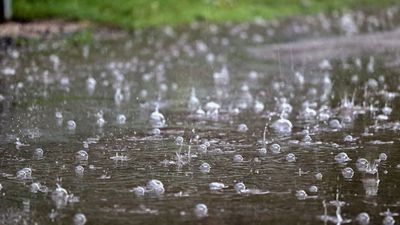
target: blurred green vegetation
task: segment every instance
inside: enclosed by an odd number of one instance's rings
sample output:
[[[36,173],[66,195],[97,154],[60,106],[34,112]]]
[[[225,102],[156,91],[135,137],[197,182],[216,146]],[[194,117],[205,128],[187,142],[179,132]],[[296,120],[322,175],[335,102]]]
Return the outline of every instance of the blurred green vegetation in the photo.
[[[164,25],[172,25],[188,23],[197,20],[204,20],[217,22],[226,21],[242,21],[251,20],[257,17],[262,17],[268,19],[278,18],[288,16],[301,15],[346,8],[353,9],[360,7],[384,7],[389,5],[398,3],[398,0],[114,0],[110,1],[106,0],[13,0],[14,12],[14,18],[21,20],[29,20],[47,18],[61,18],[71,20],[86,20],[101,24],[125,28],[144,27]]]

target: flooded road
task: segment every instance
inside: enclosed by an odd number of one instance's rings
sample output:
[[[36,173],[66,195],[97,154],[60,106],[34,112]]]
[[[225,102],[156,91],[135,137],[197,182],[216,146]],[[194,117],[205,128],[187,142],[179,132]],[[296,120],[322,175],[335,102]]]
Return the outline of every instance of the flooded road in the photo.
[[[0,69],[0,224],[297,224],[392,224],[400,210],[400,176],[399,49],[393,48],[346,51],[345,55],[336,54],[332,57],[300,57],[307,53],[323,52],[321,45],[290,52],[299,43],[328,37],[331,44],[337,38],[379,34],[396,30],[400,16],[397,7],[377,12],[347,12],[281,21],[265,21],[261,19],[241,24],[229,23],[220,25],[197,23],[182,27],[141,30],[111,38],[95,35],[94,43],[84,44],[69,43],[62,39],[9,47],[1,52]],[[258,49],[258,54],[249,54],[249,49]],[[278,49],[267,47],[279,43]]]

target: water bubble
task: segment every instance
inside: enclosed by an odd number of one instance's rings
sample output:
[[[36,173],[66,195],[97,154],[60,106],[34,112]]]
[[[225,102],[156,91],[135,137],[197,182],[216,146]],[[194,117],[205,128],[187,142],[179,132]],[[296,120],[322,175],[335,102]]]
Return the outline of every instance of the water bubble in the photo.
[[[221,190],[228,187],[229,186],[227,186],[224,184],[220,182],[213,182],[209,184],[209,189],[214,191],[219,190]]]
[[[80,165],[79,165],[75,167],[75,173],[78,175],[83,175],[84,171],[84,167]]]
[[[298,200],[305,200],[308,196],[306,192],[307,191],[301,190],[297,190],[295,195]]]
[[[286,161],[291,162],[295,162],[296,161],[296,157],[293,153],[289,153],[288,155],[287,153],[286,160]]]
[[[279,144],[275,143],[271,145],[270,148],[271,152],[275,154],[279,154],[281,152],[281,148]]]
[[[204,144],[200,144],[198,147],[199,154],[200,153],[205,154],[207,151],[207,146]]]
[[[32,172],[31,168],[25,167],[27,168],[24,168],[18,171],[16,176],[17,176],[18,179],[22,179],[23,180],[27,179],[31,179]]]
[[[70,120],[68,121],[67,122],[67,129],[71,131],[74,131],[76,129],[76,125],[75,121],[71,120]]]
[[[175,139],[175,144],[178,145],[182,145],[184,140],[183,137],[179,136]]]
[[[395,219],[391,216],[387,216],[383,219],[382,224],[385,225],[394,225],[395,223]]]
[[[144,188],[140,186],[136,187],[133,189],[133,193],[134,192],[136,196],[143,196],[145,193],[145,188]]]
[[[239,155],[234,155],[233,160],[235,162],[243,162],[244,159],[243,156],[238,154]]]
[[[202,218],[207,216],[208,214],[208,209],[206,205],[201,203],[200,203],[196,205],[194,210],[195,214],[198,218]]]
[[[354,174],[354,170],[350,167],[345,167],[347,168],[342,169],[342,174],[344,178],[349,179],[353,178]]]
[[[118,114],[116,118],[117,124],[120,124],[121,125],[126,123],[126,116],[122,114]]]
[[[360,212],[356,218],[356,221],[361,225],[368,225],[370,221],[370,217],[369,217],[368,213],[364,212],[361,212],[361,214]]]
[[[202,173],[209,173],[211,168],[211,166],[207,163],[205,162],[201,164],[199,168]]]
[[[352,137],[354,136],[348,135],[346,137],[345,135],[344,141],[347,142],[353,142],[355,139]]]
[[[309,187],[309,192],[313,193],[317,193],[318,191],[318,187],[314,185],[313,185]]]
[[[272,124],[272,128],[276,131],[275,132],[282,134],[286,134],[291,132],[292,130],[293,125],[292,124],[289,120],[282,118],[280,118]]]
[[[387,154],[385,153],[380,153],[379,156],[379,160],[384,161],[388,160],[387,159]]]
[[[340,152],[342,153],[337,154],[334,159],[339,163],[343,163],[347,162],[351,160],[345,152]]]
[[[260,148],[258,151],[260,155],[265,156],[267,153],[267,149],[265,148]]]
[[[88,154],[85,150],[82,150],[78,151],[75,155],[75,157],[77,160],[86,161],[88,160]]]
[[[239,124],[237,128],[237,131],[243,133],[247,132],[249,130],[246,124]]]
[[[340,120],[334,119],[330,121],[329,122],[329,127],[333,129],[341,129],[342,127],[341,123],[338,121]]]
[[[147,184],[147,189],[151,192],[158,194],[163,194],[165,191],[163,183],[161,181],[154,179],[150,180]]]
[[[316,175],[315,173],[315,178],[320,181],[321,179],[322,181],[323,177],[322,173],[317,173]]]
[[[240,183],[236,183],[234,187],[237,192],[240,193],[244,192],[246,189],[246,187],[244,183],[242,182],[238,182]]]
[[[76,213],[78,214],[75,214],[73,219],[74,225],[85,225],[87,221],[87,220],[85,215],[81,213]]]
[[[34,156],[38,159],[39,159],[43,158],[43,154],[44,152],[42,148],[36,148],[34,152]]]
[[[165,119],[164,115],[159,112],[158,107],[156,107],[154,111],[150,114],[150,119],[149,121],[153,128],[159,128],[164,127],[166,122]]]
[[[356,166],[359,172],[360,171],[364,171],[362,172],[366,171],[369,163],[367,159],[363,158],[359,158],[358,160],[357,158]]]

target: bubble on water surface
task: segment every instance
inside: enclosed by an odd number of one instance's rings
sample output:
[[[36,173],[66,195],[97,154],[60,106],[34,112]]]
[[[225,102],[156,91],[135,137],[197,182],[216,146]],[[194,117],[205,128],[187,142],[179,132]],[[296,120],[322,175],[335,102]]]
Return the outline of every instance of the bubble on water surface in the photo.
[[[273,128],[275,132],[282,134],[284,134],[291,133],[293,125],[292,124],[289,120],[282,118],[280,118],[272,124],[272,128]]]
[[[347,168],[342,169],[342,174],[344,178],[349,179],[353,178],[354,174],[354,170],[350,167],[345,167]]]
[[[364,212],[362,212],[358,214],[356,218],[356,221],[361,225],[368,225],[370,221],[370,217],[369,217],[368,213]]]
[[[78,213],[74,215],[73,221],[74,225],[85,225],[87,221],[86,217],[85,215],[81,213]]]
[[[207,163],[205,162],[201,164],[199,168],[202,173],[209,173],[211,168],[211,166]]]
[[[296,157],[293,153],[289,153],[288,155],[287,153],[286,160],[288,162],[295,162],[296,161]]]
[[[275,154],[279,154],[281,151],[281,146],[279,144],[275,143],[271,145],[270,148],[271,152]]]
[[[343,163],[347,162],[351,160],[345,152],[340,152],[342,153],[338,153],[334,158],[338,163]]]
[[[194,210],[195,214],[198,218],[202,218],[208,216],[208,209],[206,205],[201,203],[200,203],[196,205]]]

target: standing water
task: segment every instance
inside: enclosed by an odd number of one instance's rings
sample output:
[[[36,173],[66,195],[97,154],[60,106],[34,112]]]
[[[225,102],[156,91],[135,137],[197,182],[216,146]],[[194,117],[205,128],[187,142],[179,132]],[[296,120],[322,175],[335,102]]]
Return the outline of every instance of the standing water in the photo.
[[[194,23],[188,26],[148,30],[137,30],[134,35],[123,34],[116,39],[97,36],[90,45],[72,47],[62,39],[20,46],[10,46],[0,53],[0,224],[191,224],[199,222],[213,224],[394,224],[400,209],[400,137],[400,97],[399,48],[385,48],[387,43],[399,47],[397,27],[400,16],[398,8],[391,8],[376,12],[352,12],[323,14],[303,20],[269,21],[258,19],[253,23],[225,24]],[[379,48],[373,48],[374,43],[362,44],[368,37],[375,36],[385,33]],[[282,48],[281,54],[268,58],[275,46]],[[338,54],[337,47],[327,50],[334,43],[344,47]],[[323,49],[312,47],[319,42],[325,45]],[[264,52],[262,56],[253,53],[254,48]],[[360,46],[352,44],[353,39],[359,40]]]

